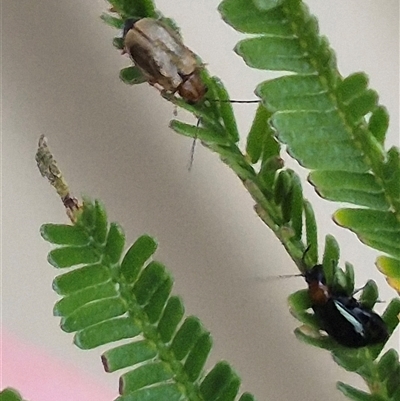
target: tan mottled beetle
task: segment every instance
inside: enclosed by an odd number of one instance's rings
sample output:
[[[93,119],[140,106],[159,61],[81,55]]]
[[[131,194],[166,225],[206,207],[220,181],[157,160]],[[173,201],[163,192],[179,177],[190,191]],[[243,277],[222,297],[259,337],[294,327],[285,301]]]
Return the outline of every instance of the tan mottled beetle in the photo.
[[[127,20],[124,29],[124,51],[128,53],[135,64],[145,76],[151,85],[158,86],[167,92],[174,93],[178,92],[183,99],[190,104],[194,104],[200,101],[204,98],[207,88],[202,81],[200,75],[201,65],[193,52],[186,47],[182,42],[179,36],[175,31],[158,20],[150,18],[144,18],[137,20]]]

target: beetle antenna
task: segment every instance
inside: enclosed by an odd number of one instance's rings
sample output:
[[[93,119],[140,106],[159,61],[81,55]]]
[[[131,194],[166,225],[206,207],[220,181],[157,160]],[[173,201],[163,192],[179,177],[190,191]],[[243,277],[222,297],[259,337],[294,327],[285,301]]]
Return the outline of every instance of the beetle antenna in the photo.
[[[226,99],[211,99],[207,98],[205,99],[211,102],[226,103],[239,103],[243,104],[248,103],[261,103],[261,100],[244,100]]]
[[[190,151],[190,157],[188,165],[188,171],[190,172],[192,169],[194,161],[194,157],[195,149],[197,141],[197,138],[193,138],[193,140]]]
[[[286,278],[300,277],[304,277],[303,276],[302,274],[290,274],[292,275],[287,275],[269,276],[262,276],[258,275],[254,278],[258,281],[261,282],[267,282],[274,281]]]
[[[193,139],[193,140],[190,152],[190,157],[188,167],[188,171],[190,172],[193,166],[194,161],[194,157],[195,149],[197,141],[197,133],[200,123],[200,118],[198,118],[196,126],[196,133]]]
[[[276,277],[280,279],[283,278],[289,278],[298,277],[302,277],[305,275],[301,274],[294,274],[290,275],[279,275]]]
[[[310,249],[311,248],[311,244],[309,244],[306,248],[302,256],[301,262],[302,260],[303,265],[307,266],[305,262],[305,259],[306,255]]]

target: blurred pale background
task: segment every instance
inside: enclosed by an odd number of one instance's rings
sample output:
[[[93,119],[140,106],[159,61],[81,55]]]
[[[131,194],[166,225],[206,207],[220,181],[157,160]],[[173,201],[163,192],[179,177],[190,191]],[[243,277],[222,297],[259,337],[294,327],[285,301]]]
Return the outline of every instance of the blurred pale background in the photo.
[[[72,336],[61,331],[51,309],[57,297],[50,287],[56,271],[45,262],[49,246],[40,238],[38,230],[43,222],[67,222],[58,197],[36,170],[34,155],[38,136],[45,134],[75,194],[84,193],[104,201],[111,220],[120,222],[125,227],[128,244],[144,231],[155,236],[160,244],[157,257],[171,269],[176,280],[174,292],[183,296],[188,313],[198,315],[213,335],[215,344],[210,361],[229,360],[242,377],[244,390],[253,392],[259,400],[314,400],[337,401],[344,398],[334,387],[337,380],[362,385],[357,377],[340,370],[326,352],[299,343],[292,333],[298,322],[289,315],[286,299],[290,293],[305,286],[302,278],[259,282],[256,278],[296,273],[295,267],[271,232],[259,221],[252,209],[253,203],[237,178],[213,154],[198,145],[192,172],[187,171],[191,141],[172,133],[167,126],[174,109],[148,84],[130,88],[119,81],[118,70],[130,62],[111,46],[112,37],[117,33],[98,19],[108,4],[100,0],[63,2],[41,1],[9,1],[3,3],[2,144],[2,325],[7,335],[51,356],[53,374],[64,378],[60,363],[77,374],[81,372],[105,397],[91,396],[104,401],[117,394],[117,374],[107,375],[102,370],[98,350],[83,352],[72,345]],[[343,75],[362,70],[370,74],[371,84],[380,94],[381,103],[388,107],[392,118],[387,145],[398,144],[399,30],[399,5],[397,0],[314,1],[308,1],[312,11],[320,18],[320,27],[337,52],[339,66]],[[273,76],[261,71],[249,70],[231,50],[241,36],[220,20],[216,0],[159,0],[156,5],[167,16],[174,18],[182,29],[186,44],[201,56],[212,73],[221,77],[234,99],[250,99],[256,83]],[[354,235],[335,226],[329,218],[335,206],[317,198],[306,183],[305,191],[317,210],[321,244],[326,233],[332,233],[339,238],[343,260],[350,260],[355,266],[359,285],[371,276],[378,280],[383,301],[395,296],[372,264],[377,253],[360,244]],[[29,400],[44,400],[50,375],[39,368],[35,375],[36,388],[24,393]],[[255,109],[254,105],[236,105],[243,137],[248,129]],[[69,394],[60,386],[60,393],[47,398],[62,400],[84,399],[80,390],[68,381]],[[3,367],[3,385],[19,385],[11,380],[10,356]],[[26,364],[20,375],[29,377],[32,373]],[[195,119],[180,112],[179,116],[195,124]],[[398,334],[390,344],[399,348]]]

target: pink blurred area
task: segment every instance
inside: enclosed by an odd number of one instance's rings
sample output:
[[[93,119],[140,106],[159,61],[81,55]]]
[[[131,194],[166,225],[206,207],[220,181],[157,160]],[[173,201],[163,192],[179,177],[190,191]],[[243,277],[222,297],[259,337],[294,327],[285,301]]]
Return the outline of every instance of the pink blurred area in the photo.
[[[23,398],[30,401],[94,401],[110,401],[116,398],[117,394],[112,392],[100,382],[96,382],[94,378],[85,374],[85,372],[79,371],[48,354],[42,349],[22,341],[3,328],[1,332],[1,389],[12,387],[19,391]]]

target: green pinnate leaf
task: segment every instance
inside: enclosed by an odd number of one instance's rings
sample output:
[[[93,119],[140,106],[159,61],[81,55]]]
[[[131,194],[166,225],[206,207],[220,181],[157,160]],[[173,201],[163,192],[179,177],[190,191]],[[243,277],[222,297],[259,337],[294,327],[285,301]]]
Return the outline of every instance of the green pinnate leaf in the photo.
[[[169,300],[163,312],[163,314],[158,324],[158,330],[163,342],[167,343],[171,340],[174,333],[184,314],[184,307],[181,299],[176,296],[172,296]]]
[[[305,199],[303,204],[304,208],[305,222],[306,235],[307,247],[309,247],[307,254],[308,259],[311,261],[312,265],[316,265],[318,262],[318,241],[317,228],[315,216],[314,212],[310,203]]]
[[[293,172],[292,177],[292,184],[291,193],[292,193],[289,197],[291,200],[292,205],[291,206],[291,225],[294,231],[296,239],[300,240],[302,236],[303,218],[302,220],[303,214],[303,199],[302,188],[300,180],[298,176]]]
[[[282,71],[289,71],[306,74],[310,74],[315,73],[315,70],[308,61],[306,52],[302,48],[297,38],[291,37],[278,37],[263,36],[254,38],[241,40],[235,47],[235,52],[242,57],[248,66],[259,69],[264,69]]]
[[[249,393],[243,393],[239,400],[240,401],[255,401],[255,399],[253,395]]]
[[[106,298],[88,303],[77,309],[67,317],[61,319],[61,328],[67,332],[72,332],[80,330],[98,323],[124,314],[127,310],[127,305],[119,298],[115,297],[113,298]]]
[[[108,226],[107,214],[104,207],[101,202],[100,202],[96,200],[95,203],[95,211],[94,209],[95,217],[95,228],[93,233],[93,237],[96,242],[100,244],[104,244],[107,238]]]
[[[263,151],[263,144],[267,136],[271,136],[271,129],[269,126],[268,121],[271,115],[263,105],[259,105],[249,133],[247,139],[246,150],[247,154],[250,158],[251,163],[255,163],[259,160],[262,155]],[[272,152],[274,156],[279,154],[279,146],[275,141],[275,152]],[[270,147],[265,147],[268,149]]]
[[[153,295],[156,291],[168,277],[168,274],[165,269],[165,266],[158,262],[153,261],[144,269],[138,279],[133,288],[133,292],[139,305],[143,305],[147,304]]]
[[[111,349],[105,352],[102,356],[102,361],[106,372],[111,372],[143,362],[155,358],[157,354],[157,349],[154,343],[145,340],[138,341],[122,345]]]
[[[375,91],[371,89],[367,89],[367,90],[352,100],[346,108],[347,114],[350,118],[357,122],[364,116],[368,113],[372,111],[376,108],[378,100],[378,95]]]
[[[384,401],[384,398],[383,398],[378,395],[372,395],[363,391],[357,389],[353,387],[342,382],[338,382],[337,384],[337,388],[346,396],[352,400],[359,401]]]
[[[387,154],[387,160],[384,166],[384,178],[387,190],[387,194],[391,197],[393,204],[400,206],[400,184],[399,186],[400,178],[400,152],[398,148],[392,147]]]
[[[362,305],[368,308],[372,309],[377,301],[379,296],[378,288],[374,280],[368,280],[363,289],[359,300]]]
[[[268,199],[272,198],[273,194],[273,189],[278,170],[282,169],[283,165],[283,160],[278,156],[273,156],[263,160],[258,176],[260,179],[260,181],[263,185],[263,193]],[[275,140],[272,146],[274,146],[276,142]]]
[[[143,83],[147,81],[146,77],[143,74],[140,69],[134,66],[132,66],[121,69],[119,76],[121,80],[125,83],[129,85],[134,85]],[[119,49],[120,44],[121,45],[118,41],[116,44]]]
[[[204,330],[200,321],[197,317],[191,316],[185,319],[185,320],[174,337],[171,345],[171,349],[174,353],[175,357],[179,360],[181,360],[186,357],[186,356],[193,347]]]
[[[387,279],[390,285],[400,293],[400,259],[393,258],[386,256],[379,256],[376,261],[376,264],[379,270],[384,274],[388,276]]]
[[[61,245],[80,246],[88,245],[89,241],[88,235],[82,227],[75,225],[53,224],[45,224],[41,226],[41,234],[44,239],[49,242],[53,244]]]
[[[237,152],[232,152],[232,147],[228,146],[209,144],[210,148],[215,151],[219,153],[221,160],[231,168],[238,176],[242,181],[251,180],[255,179],[255,172],[252,167],[247,164],[244,159],[243,155]]]
[[[309,178],[310,183],[314,186],[321,197],[337,201],[346,202],[369,207],[380,210],[388,210],[390,206],[387,201],[382,186],[376,181],[376,177],[369,173],[365,173],[361,174],[342,171],[329,171],[319,170],[310,173]]]
[[[151,386],[142,388],[134,392],[119,397],[114,401],[156,401],[163,400],[174,401],[178,401],[182,400],[182,393],[181,389],[177,384],[171,383],[166,383],[155,386]]]
[[[290,190],[285,198],[283,198],[281,203],[281,207],[283,222],[288,224],[290,221],[292,216],[293,198],[294,194],[293,190]]]
[[[334,270],[333,282],[332,285],[333,291],[337,291],[342,292],[347,289],[347,278],[345,273],[342,269],[338,268]],[[351,295],[351,293],[347,293],[345,294]]]
[[[386,383],[386,387],[388,395],[390,396],[392,400],[396,400],[395,401],[399,399],[398,397],[400,393],[400,385],[399,381],[400,373],[400,365],[395,371],[391,372],[387,378]]]
[[[157,383],[163,382],[168,380],[173,377],[173,373],[166,363],[160,362],[152,362],[140,366],[137,368],[122,375],[120,379],[120,394],[128,394],[133,392],[141,388]]]
[[[272,170],[276,171],[277,170],[283,168],[283,163],[280,157],[280,153],[281,147],[275,136],[275,133],[270,124],[268,119],[268,124],[265,130],[266,137],[264,137],[262,153],[262,168],[265,168],[265,165],[269,160],[274,159],[278,162],[274,165],[271,165]]]
[[[274,197],[275,203],[280,204],[286,199],[290,192],[292,187],[292,182],[290,174],[287,170],[282,170],[278,175],[276,181],[275,180]]]
[[[291,294],[288,298],[288,301],[290,308],[301,311],[311,308],[311,301],[308,292],[308,290],[303,289]]]
[[[153,255],[157,248],[157,244],[155,240],[151,237],[147,235],[142,235],[144,236],[139,237],[126,253],[122,261],[121,266],[121,272],[127,282],[131,283],[135,281],[146,261]]]
[[[283,143],[290,144],[288,151],[290,155],[298,160],[301,165],[313,170],[336,170],[363,173],[367,172],[370,168],[365,164],[363,152],[354,144],[341,119],[335,112],[304,111],[300,111],[280,112],[273,115],[271,122],[278,133],[278,137]],[[325,145],[329,142],[330,146]]]
[[[123,51],[124,47],[124,41],[122,37],[114,37],[112,42],[114,47],[119,50]],[[120,79],[124,81],[124,79],[123,79],[120,74]],[[125,83],[129,84],[131,83],[127,82]],[[121,75],[121,72],[120,73]]]
[[[365,73],[359,72],[350,75],[343,80],[337,87],[337,95],[339,100],[344,104],[348,104],[354,99],[358,96],[362,94],[367,89],[368,85],[368,77]]]
[[[74,342],[80,349],[92,349],[99,346],[123,339],[135,337],[141,333],[141,327],[137,326],[133,319],[125,317],[117,317],[88,327],[77,332],[74,338]]]
[[[145,312],[148,318],[150,323],[155,323],[159,320],[163,310],[166,304],[171,292],[173,284],[173,280],[171,276],[167,276],[167,277],[152,295],[148,303],[144,308],[144,312]]]
[[[334,215],[335,220],[339,225],[343,225],[351,229],[363,232],[372,229],[376,232],[382,231],[391,232],[400,232],[400,225],[393,213],[381,211],[373,210],[349,208],[339,209]]]
[[[393,349],[390,349],[381,357],[378,363],[378,372],[381,380],[384,381],[391,373],[396,371],[398,366],[399,366],[399,356],[397,352]]]
[[[3,401],[24,401],[19,393],[19,392],[14,389],[9,387],[4,389],[0,392],[0,400]]]
[[[225,386],[225,387],[221,393],[218,398],[218,400],[225,401],[233,401],[235,400],[239,390],[241,382],[240,378],[236,375],[236,376],[232,378],[228,385]]]
[[[294,330],[294,335],[295,333],[296,338],[303,342],[303,343],[311,345],[315,347],[330,350],[336,345],[329,337],[325,336],[321,336],[317,330],[311,328],[307,325],[308,326],[303,326]]]
[[[347,294],[351,294],[354,292],[355,278],[354,272],[354,268],[352,264],[348,262],[345,263],[345,268],[346,284],[344,288],[345,288]]]
[[[216,93],[217,99],[221,102],[217,102],[222,120],[231,140],[231,141],[235,143],[239,141],[239,134],[235,118],[233,112],[232,105],[230,101],[229,95],[226,89],[223,85],[222,81],[215,77],[212,78]]]
[[[389,211],[398,219],[400,207],[400,153],[395,147],[385,152],[383,145],[389,121],[386,109],[378,103],[378,93],[368,87],[368,76],[364,73],[355,73],[343,79],[338,71],[335,54],[326,38],[319,35],[317,22],[303,2],[292,1],[274,2],[259,0],[248,2],[244,0],[224,0],[218,8],[224,20],[239,31],[258,34],[254,37],[244,39],[237,44],[236,50],[250,66],[263,69],[289,71],[294,73],[261,83],[257,88],[257,93],[263,100],[264,105],[272,115],[269,120],[276,131],[277,138],[287,146],[288,153],[303,166],[313,170],[310,179],[319,195],[333,201],[348,202],[374,212]],[[400,259],[399,232],[395,231],[379,230],[372,224],[369,230],[360,231],[356,228],[351,228],[365,244],[389,254],[396,259]],[[291,192],[286,193],[278,176],[274,199],[281,207],[284,224],[293,219]],[[275,178],[275,171],[270,162],[263,164],[259,172],[260,182],[259,187],[267,199],[271,198],[268,188]],[[252,163],[259,161],[262,146],[260,140],[255,140],[249,153]],[[389,283],[398,289],[400,285],[396,278],[388,277]],[[342,273],[340,277],[341,282],[349,281]],[[253,132],[248,139],[253,141]],[[301,232],[295,228],[294,233]]]
[[[399,320],[398,316],[400,313],[400,299],[396,298],[393,298],[385,310],[382,316],[382,318],[385,322],[388,328],[389,333],[391,334],[396,329],[399,324]]]
[[[307,163],[312,162],[328,171],[347,172],[361,174],[368,172],[375,173],[370,165],[388,161],[381,149],[380,130],[374,137],[363,139],[364,114],[371,113],[370,122],[379,106],[374,92],[355,79],[345,79],[341,89],[340,100],[335,88],[342,78],[336,68],[335,56],[326,39],[318,36],[318,28],[315,18],[309,15],[307,8],[297,1],[288,1],[283,7],[279,7],[281,0],[255,0],[248,2],[237,0],[225,0],[220,8],[227,21],[235,14],[235,23],[243,28],[268,33],[268,37],[259,37],[244,41],[238,46],[248,63],[257,66],[270,63],[272,68],[288,71],[302,71],[296,85],[283,81],[270,84],[269,91],[273,92],[273,84],[277,85],[272,97],[268,98],[268,91],[262,95],[268,108],[275,108],[276,113],[272,118],[278,137],[288,144],[289,154],[298,156],[302,164],[308,167]],[[174,308],[170,306],[179,298],[173,297],[167,302],[170,291],[171,281],[160,273],[153,275],[154,280],[146,279],[147,268],[140,272],[146,259],[134,274],[124,282],[125,274],[118,275],[118,268],[113,270],[113,280],[123,279],[119,284],[124,297],[133,287],[142,306],[132,303],[132,311],[128,312],[136,317],[131,323],[141,326],[140,321],[144,316],[144,323],[156,323],[161,315],[161,319],[157,326],[161,338],[170,341],[183,316],[183,306]],[[230,126],[234,119],[229,118],[214,124],[212,120],[225,107],[208,107],[199,121],[199,127],[183,126],[178,127],[189,136],[209,136],[209,141],[203,141],[237,172],[242,171],[247,180],[260,178],[260,191],[262,195],[267,194],[265,183],[272,183],[280,166],[276,163],[279,151],[271,155],[263,153],[267,146],[255,147],[253,152],[261,162],[260,174],[257,178],[254,172],[243,159],[240,152],[232,156],[236,149],[233,143],[237,135],[230,135],[221,125]],[[292,227],[297,240],[301,239],[302,221],[297,212],[303,213],[302,193],[291,175],[285,198],[280,195],[279,202],[288,228]],[[112,0],[116,10],[121,14],[122,19],[133,14],[144,16],[155,16],[156,12],[150,1]],[[120,400],[158,400],[166,394],[144,383],[145,388],[129,387],[129,380],[121,381],[121,392],[128,392]],[[238,380],[226,380],[224,388],[216,397],[219,401],[233,399],[237,392]],[[348,188],[345,199],[357,202],[365,198],[363,206],[376,207],[380,204],[373,197],[361,196],[352,188]],[[185,367],[191,377],[196,377],[200,359],[195,359],[192,346]],[[306,83],[303,91],[299,89],[310,76],[310,72],[318,76],[317,83],[321,83],[320,91],[313,91],[311,82]],[[329,252],[330,245],[327,240],[324,258],[324,266],[329,277],[329,257],[336,252]],[[347,287],[353,276],[347,272],[340,272],[338,281]],[[182,399],[182,392],[176,387],[167,400]],[[83,338],[90,339],[89,344],[101,343],[99,339],[92,341],[93,332],[85,329]],[[367,233],[366,238],[375,244],[380,241],[379,233]],[[86,220],[87,226],[97,233],[96,218]],[[280,211],[266,208],[265,215],[280,217]],[[289,118],[299,118],[305,127],[296,127],[294,121],[285,124]],[[307,229],[307,236],[316,243],[316,229]],[[257,47],[262,40],[267,47],[259,58]],[[326,147],[326,138],[334,135],[335,140],[332,147]],[[322,345],[327,338],[317,334],[314,340]],[[332,191],[332,186],[323,190],[332,198],[338,195]],[[395,238],[393,234],[386,249],[394,249]],[[293,245],[300,252],[304,245],[294,240]],[[102,327],[103,322],[96,325],[100,332],[107,332],[107,326]],[[279,91],[279,85],[287,84],[288,91]],[[393,210],[393,199],[388,199],[389,206],[386,210]],[[256,202],[261,209],[264,200],[260,197]],[[119,260],[120,255],[110,258],[116,264]],[[386,173],[387,182],[391,180],[388,167]],[[359,124],[359,129],[356,133],[352,128]],[[306,125],[316,121],[322,125]],[[355,89],[350,93],[348,89],[352,84]],[[90,308],[87,301],[81,308]],[[261,10],[261,13],[252,13],[254,9]],[[202,332],[195,345],[199,347],[199,342]],[[229,142],[219,141],[228,137]],[[377,182],[385,182],[379,176]],[[277,229],[282,226],[270,224]],[[266,173],[270,166],[273,172]],[[308,225],[313,225],[311,216]],[[336,127],[330,129],[332,121]],[[374,149],[368,153],[365,148]],[[318,259],[316,253],[311,259]],[[264,57],[265,52],[271,61]],[[102,248],[99,253],[104,257]],[[210,396],[217,393],[209,392]],[[206,131],[199,132],[199,128]]]
[[[360,368],[361,370],[364,363],[365,357],[367,350],[367,348],[355,349],[351,349],[340,347],[336,347],[333,351],[332,355],[334,360],[343,368],[350,372],[357,372]],[[375,347],[368,347],[368,351],[369,350]],[[375,355],[374,360],[377,355]]]
[[[240,385],[240,380],[234,371],[233,371],[228,363],[221,361],[215,365],[213,369],[209,372],[200,385],[200,391],[203,397],[203,399],[211,401],[218,400],[234,400]],[[231,387],[233,383],[233,390]],[[230,397],[227,397],[228,393]]]
[[[341,209],[334,213],[334,220],[341,226],[348,228],[356,233],[362,242],[372,247],[383,251],[400,259],[400,224],[394,213],[388,211],[386,212],[376,210],[358,209]]]
[[[88,231],[92,231],[95,225],[96,217],[96,212],[95,203],[94,203],[89,199],[84,199],[83,206],[83,210],[78,219],[77,223],[75,224],[80,225],[83,227]]]
[[[325,239],[325,246],[323,258],[323,268],[325,277],[328,284],[332,284],[334,275],[335,268],[338,264],[340,253],[339,246],[335,238],[331,235],[327,235]]]
[[[212,346],[212,339],[209,332],[202,334],[198,339],[190,352],[187,357],[184,365],[184,369],[187,375],[189,380],[193,382],[198,378],[201,373],[210,351]]]
[[[67,247],[57,248],[48,253],[48,262],[53,266],[57,268],[62,268],[74,266],[82,264],[86,264],[95,263],[99,261],[99,254],[96,249],[91,247],[87,247],[65,246]]]
[[[149,17],[152,18],[157,18],[157,13],[154,6],[153,2],[150,0],[109,0],[109,2],[113,7],[118,14],[125,19],[134,17],[139,18]]]
[[[109,280],[108,282],[97,284],[72,293],[69,295],[65,296],[56,303],[53,309],[54,316],[63,316],[65,317],[69,315],[77,309],[89,302],[100,299],[105,298],[114,297],[119,294],[116,287],[116,284]]]
[[[299,290],[289,296],[288,301],[290,309],[290,313],[299,321],[315,331],[318,331],[320,327],[319,323],[314,315],[306,311],[312,306],[310,298],[307,290]]]
[[[63,295],[70,294],[83,289],[110,281],[111,277],[109,269],[106,266],[99,264],[82,267],[56,277],[53,282],[53,289],[59,294]]]
[[[382,145],[384,144],[385,138],[386,133],[389,126],[389,115],[387,109],[383,106],[378,106],[372,113],[368,122],[368,129],[374,136],[378,142]]]
[[[179,134],[189,137],[193,138],[198,139],[208,144],[212,144],[223,145],[229,146],[231,144],[231,140],[229,138],[221,136],[213,130],[208,129],[180,122],[181,121],[173,120],[170,123],[170,127]]]
[[[182,35],[180,29],[180,28],[175,20],[171,18],[166,17],[161,15],[161,16],[159,15],[158,17],[162,23],[163,23],[170,28],[182,39]]]
[[[204,330],[199,320],[193,317],[186,319],[175,336],[184,315],[184,308],[181,299],[175,296],[170,297],[173,282],[172,278],[161,263],[153,261],[143,268],[155,250],[156,244],[152,238],[144,235],[131,247],[119,265],[125,239],[122,229],[115,223],[111,224],[109,230],[105,210],[99,202],[86,201],[76,223],[78,235],[84,232],[89,239],[84,246],[67,246],[57,248],[49,254],[61,265],[67,265],[66,260],[74,268],[54,279],[54,290],[65,296],[55,305],[54,312],[61,317],[61,326],[64,331],[75,332],[74,343],[82,349],[90,349],[103,345],[128,339],[136,339],[131,343],[120,344],[102,354],[102,360],[105,370],[111,372],[128,367],[140,365],[121,376],[119,400],[157,400],[161,399],[178,400],[189,390],[199,392],[199,382],[195,383],[201,374],[212,345],[210,334]],[[241,381],[233,371],[218,387],[216,401],[234,401]],[[47,227],[47,238],[63,245],[67,243],[80,244],[73,239],[74,231],[67,228],[68,234],[64,233],[66,227]],[[80,266],[87,258],[74,256],[75,248],[88,249],[102,262]],[[58,252],[64,251],[63,260]]]
[[[273,112],[281,110],[299,110],[328,111],[332,110],[335,106],[325,86],[321,83],[320,78],[316,75],[293,75],[285,76],[264,82],[258,85],[255,93],[264,100],[263,101],[269,110]]]
[[[315,316],[315,315],[312,314],[303,310],[297,310],[293,308],[290,311],[291,315],[296,318],[299,322],[303,323],[307,328],[307,329],[317,333],[320,329],[320,325]],[[318,339],[321,337],[318,333]],[[304,329],[299,330],[302,331],[302,330]]]
[[[120,18],[115,17],[107,13],[103,13],[100,18],[108,25],[117,29],[122,29],[124,24],[123,20]]]
[[[225,0],[220,3],[218,9],[225,22],[226,22],[240,32],[252,33],[256,34],[263,33],[280,36],[291,36],[291,29],[288,23],[282,8],[275,8],[270,10],[257,8],[253,1],[239,0]]]
[[[119,262],[124,248],[125,242],[125,235],[121,227],[117,223],[112,223],[109,230],[105,246],[105,254],[108,258],[111,264],[115,264]]]

